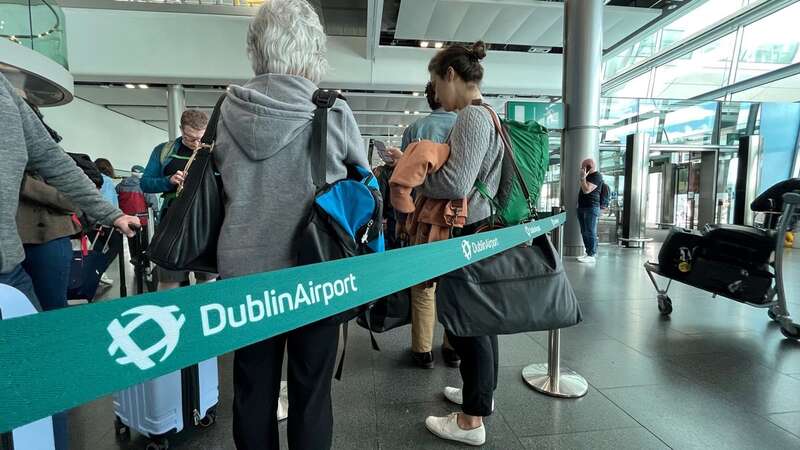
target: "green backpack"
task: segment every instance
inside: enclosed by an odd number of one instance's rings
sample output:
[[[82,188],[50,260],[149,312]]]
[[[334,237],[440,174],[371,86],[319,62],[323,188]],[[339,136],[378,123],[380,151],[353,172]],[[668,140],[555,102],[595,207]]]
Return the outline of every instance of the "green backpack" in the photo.
[[[520,122],[504,120],[502,124],[493,111],[490,111],[497,131],[503,140],[505,151],[505,156],[511,164],[507,167],[513,168],[514,176],[512,184],[505,196],[502,200],[490,197],[486,185],[480,181],[476,181],[475,186],[480,194],[491,201],[496,211],[496,215],[504,225],[511,226],[534,219],[536,215],[536,208],[549,164],[549,149],[548,130],[534,121]]]

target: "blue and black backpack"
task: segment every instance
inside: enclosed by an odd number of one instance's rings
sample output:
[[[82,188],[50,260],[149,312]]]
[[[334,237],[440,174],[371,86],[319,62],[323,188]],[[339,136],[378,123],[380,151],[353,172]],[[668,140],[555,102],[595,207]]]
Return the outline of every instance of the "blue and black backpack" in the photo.
[[[327,119],[328,111],[340,96],[336,92],[317,90],[312,99],[317,107],[314,114],[312,134],[312,177],[316,190],[315,198],[306,223],[299,237],[298,264],[304,265],[384,251],[384,242],[382,220],[382,198],[377,180],[368,169],[349,164],[347,177],[330,184],[326,181],[327,141]],[[324,319],[336,323],[344,324],[343,333],[346,346],[347,332],[347,322],[367,310],[367,304]],[[336,377],[341,378],[341,362]]]

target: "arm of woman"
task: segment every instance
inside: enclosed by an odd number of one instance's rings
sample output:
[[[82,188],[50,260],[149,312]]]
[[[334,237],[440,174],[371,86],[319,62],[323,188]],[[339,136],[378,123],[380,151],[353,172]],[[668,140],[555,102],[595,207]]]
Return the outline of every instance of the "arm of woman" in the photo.
[[[459,113],[451,134],[450,145],[450,156],[448,160],[440,170],[428,175],[424,184],[418,188],[419,192],[427,197],[437,199],[458,199],[467,197],[474,185],[491,141],[491,137],[494,132],[494,126],[481,107],[469,106]]]

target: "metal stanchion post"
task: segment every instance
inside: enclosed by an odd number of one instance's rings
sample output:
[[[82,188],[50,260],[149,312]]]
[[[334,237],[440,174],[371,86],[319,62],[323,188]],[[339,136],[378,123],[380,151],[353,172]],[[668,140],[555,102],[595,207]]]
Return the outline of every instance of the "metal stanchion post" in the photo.
[[[560,365],[560,329],[549,330],[548,341],[548,363],[532,364],[523,369],[522,376],[526,383],[539,392],[550,396],[566,398],[575,398],[584,396],[588,390],[588,383],[580,374]],[[563,247],[562,226],[553,230],[552,235],[553,242],[561,257]],[[553,214],[561,213],[561,208],[553,208]]]

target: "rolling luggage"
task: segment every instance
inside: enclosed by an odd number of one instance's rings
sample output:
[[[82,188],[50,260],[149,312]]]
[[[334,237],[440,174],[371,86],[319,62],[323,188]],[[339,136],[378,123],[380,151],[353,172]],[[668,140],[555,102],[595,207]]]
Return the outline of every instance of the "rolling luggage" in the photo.
[[[53,425],[51,417],[47,417],[23,426],[6,433],[0,433],[0,450],[55,450],[55,443]],[[0,320],[28,315],[37,313],[35,308],[21,292],[4,284],[0,284]]]
[[[113,397],[116,437],[121,440],[129,440],[131,429],[150,438],[146,450],[167,450],[169,446],[168,437],[185,429],[195,427],[208,427],[216,423],[216,409],[219,399],[218,358],[212,358],[183,369],[156,378],[115,393]],[[142,294],[145,288],[144,283],[136,283],[136,294]]]
[[[664,242],[658,255],[658,260],[660,271],[666,276],[678,280],[682,280],[687,277],[692,268],[693,256],[699,249],[703,240],[703,235],[699,231],[680,228],[672,228],[668,234]]]
[[[117,437],[122,440],[129,440],[131,429],[151,439],[147,450],[165,450],[169,447],[168,436],[194,426],[207,427],[216,422],[216,409],[219,399],[217,358],[213,358],[194,365],[162,376],[134,386],[114,394],[113,402],[116,418],[115,425]]]

